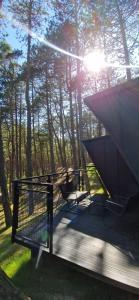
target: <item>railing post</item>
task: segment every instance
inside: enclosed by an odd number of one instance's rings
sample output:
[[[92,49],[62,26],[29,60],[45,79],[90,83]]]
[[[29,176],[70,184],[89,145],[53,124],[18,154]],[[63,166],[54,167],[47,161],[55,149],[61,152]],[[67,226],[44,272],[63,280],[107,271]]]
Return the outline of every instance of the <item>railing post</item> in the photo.
[[[82,170],[82,192],[84,189],[84,170]]]
[[[67,170],[66,175],[66,181],[68,184],[69,180],[69,174]]]
[[[81,191],[81,177],[80,170],[79,168],[78,177],[78,181],[79,187],[79,191]]]
[[[48,184],[47,189],[48,194],[47,195],[47,206],[48,212],[47,221],[48,235],[49,233],[48,240],[48,245],[50,254],[54,253],[53,252],[53,186],[52,184]]]
[[[32,215],[34,211],[34,204],[33,193],[34,192],[30,191],[29,191],[29,215]],[[31,184],[30,188],[32,191],[32,186]],[[32,178],[30,180],[32,183]]]
[[[51,183],[51,175],[49,175],[51,174],[47,175],[47,182],[50,183]]]
[[[18,217],[19,201],[19,192],[18,185],[19,181],[17,180],[16,179],[13,183],[13,211],[12,226],[12,243],[14,243],[15,239],[16,232],[18,227]]]

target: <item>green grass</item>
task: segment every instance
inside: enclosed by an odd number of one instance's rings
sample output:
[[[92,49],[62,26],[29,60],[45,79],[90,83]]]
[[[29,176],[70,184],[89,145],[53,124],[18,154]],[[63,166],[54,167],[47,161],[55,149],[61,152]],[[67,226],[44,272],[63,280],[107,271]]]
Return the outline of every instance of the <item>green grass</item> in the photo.
[[[11,244],[11,229],[4,230],[4,218],[1,211],[0,239],[0,265],[7,275],[11,278],[15,285],[23,291],[26,295],[31,297],[31,299],[36,300],[94,300],[135,300],[139,299],[139,297],[137,296],[105,284],[104,283],[94,279],[86,276],[68,267],[54,259],[48,257],[42,257],[39,266],[36,271],[35,268],[36,259],[31,259],[31,253],[28,249],[16,244]],[[101,188],[96,190],[99,193],[103,193],[103,189]]]
[[[96,190],[96,194],[104,194],[104,189],[101,187]]]
[[[19,271],[18,270],[22,268],[22,266],[30,260],[30,252],[29,250],[25,248],[15,244],[13,246],[11,243],[11,229],[10,229],[3,231],[0,236],[0,264],[2,268],[10,278],[14,278],[15,274]]]
[[[104,190],[101,183],[98,175],[95,168],[92,164],[91,162],[88,166],[90,167],[87,170],[87,174],[89,181],[90,191],[92,194],[96,193],[103,194],[104,192]]]
[[[95,300],[135,300],[139,299],[139,296],[133,295],[129,293],[116,288],[94,279],[86,276],[68,267],[54,259],[47,257],[42,257],[39,266],[36,271],[35,268],[36,259],[31,259],[31,253],[28,249],[23,247],[16,244],[11,244],[11,229],[4,230],[4,218],[1,210],[0,219],[1,219],[0,226],[0,264],[2,268],[6,273],[12,280],[16,286],[20,288],[25,294],[29,296],[34,300]],[[96,193],[104,193],[103,188],[97,185],[97,180],[96,175],[93,170],[93,179],[92,186],[95,181],[96,185]],[[92,174],[90,170],[90,176],[92,179]]]
[[[16,244],[12,245],[10,239],[11,231],[10,229],[2,232],[0,236],[0,263],[2,268],[13,281],[15,285],[21,289],[25,294],[31,297],[31,299],[36,300],[46,299],[51,300],[81,300],[85,299],[90,300],[94,299],[95,300],[121,300],[128,299],[132,300],[139,299],[138,297],[129,293],[120,290],[104,283],[88,277],[58,262],[54,259],[47,257],[43,257],[37,270],[35,270],[35,265],[36,259],[31,259],[31,254],[29,250]]]

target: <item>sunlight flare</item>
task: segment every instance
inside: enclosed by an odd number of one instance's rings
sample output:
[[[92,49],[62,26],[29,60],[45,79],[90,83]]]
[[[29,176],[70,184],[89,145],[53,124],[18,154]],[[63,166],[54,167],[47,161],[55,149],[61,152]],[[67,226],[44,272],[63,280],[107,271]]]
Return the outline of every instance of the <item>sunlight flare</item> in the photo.
[[[101,71],[102,69],[106,67],[106,63],[105,61],[103,52],[102,52],[99,50],[93,50],[95,51],[91,52],[85,56],[84,57],[83,61],[84,63],[85,68],[89,71],[91,72],[95,72],[97,73]]]
[[[7,19],[11,24],[13,26],[30,35],[34,39],[44,44],[48,47],[63,54],[79,60],[83,62],[84,66],[88,71],[97,73],[98,72],[105,68],[134,69],[139,69],[139,64],[131,65],[127,65],[115,63],[106,63],[103,52],[101,52],[99,48],[89,53],[83,57],[76,54],[70,52],[48,41],[44,35],[37,34],[35,31],[31,30],[24,24],[23,24],[15,19],[13,15],[8,12],[5,12],[2,8],[2,6],[0,6],[0,13],[2,17],[3,18]]]

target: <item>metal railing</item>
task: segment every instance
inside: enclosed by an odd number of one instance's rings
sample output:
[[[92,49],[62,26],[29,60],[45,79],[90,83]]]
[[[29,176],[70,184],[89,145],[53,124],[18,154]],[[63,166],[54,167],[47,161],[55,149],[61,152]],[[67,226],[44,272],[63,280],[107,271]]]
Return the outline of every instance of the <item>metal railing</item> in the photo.
[[[13,182],[13,191],[14,195],[13,200],[13,213],[12,236],[12,242],[19,240],[23,240],[35,246],[41,246],[49,248],[49,252],[52,253],[52,249],[53,243],[52,241],[53,237],[53,184],[48,182],[44,183],[38,182],[34,182],[28,179],[26,180],[17,180]]]
[[[13,214],[12,237],[12,242],[21,242],[24,244],[31,245],[31,247],[40,246],[47,248],[51,254],[53,251],[53,215],[56,208],[56,189],[58,189],[57,181],[60,179],[67,181],[71,179],[73,176],[76,178],[76,182],[80,191],[83,191],[86,187],[85,177],[87,173],[87,170],[91,170],[92,166],[87,166],[85,170],[81,169],[75,170],[64,170],[60,172],[48,174],[41,176],[36,176],[28,178],[23,178],[19,180],[15,180],[13,183]],[[58,203],[59,207],[61,207],[61,203]]]

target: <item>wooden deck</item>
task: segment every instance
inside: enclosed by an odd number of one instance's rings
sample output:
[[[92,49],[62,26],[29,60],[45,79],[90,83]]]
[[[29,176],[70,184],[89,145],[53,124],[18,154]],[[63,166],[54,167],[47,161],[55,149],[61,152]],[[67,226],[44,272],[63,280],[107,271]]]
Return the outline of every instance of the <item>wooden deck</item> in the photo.
[[[54,255],[68,262],[78,269],[86,272],[90,275],[103,280],[109,283],[139,294],[139,213],[125,214],[125,217],[115,217],[108,211],[104,210],[104,207],[100,205],[94,205],[94,202],[88,207],[82,203],[77,207],[69,212],[64,210],[59,212],[54,219],[53,251],[53,255]],[[20,234],[16,238],[20,238]]]

